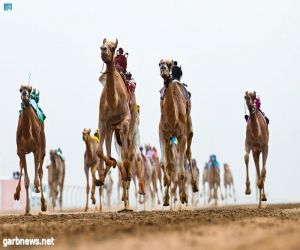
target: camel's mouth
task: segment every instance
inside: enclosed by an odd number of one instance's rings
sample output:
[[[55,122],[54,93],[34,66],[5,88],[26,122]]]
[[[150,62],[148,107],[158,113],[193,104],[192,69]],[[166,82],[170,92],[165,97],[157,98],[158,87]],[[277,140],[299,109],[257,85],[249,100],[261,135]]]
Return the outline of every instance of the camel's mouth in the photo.
[[[21,99],[24,104],[28,104],[29,103],[30,95],[29,97],[29,92],[25,90],[26,91],[23,91],[21,95]]]

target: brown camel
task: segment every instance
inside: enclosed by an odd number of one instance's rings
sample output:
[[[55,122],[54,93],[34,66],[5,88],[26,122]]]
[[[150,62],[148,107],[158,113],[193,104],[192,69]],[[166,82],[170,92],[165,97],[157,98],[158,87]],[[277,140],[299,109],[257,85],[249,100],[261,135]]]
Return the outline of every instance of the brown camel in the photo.
[[[89,182],[89,169],[91,169],[92,180],[92,184],[91,195],[92,204],[96,204],[95,193],[95,187],[100,185],[99,184],[99,180],[96,179],[96,174],[97,170],[100,177],[99,161],[99,157],[96,153],[99,141],[97,137],[91,135],[91,130],[89,129],[84,129],[82,133],[82,138],[85,143],[86,149],[85,148],[84,159],[84,169],[87,183],[86,186],[86,203],[84,211],[86,212],[88,209],[88,197],[90,189]],[[100,186],[99,189],[99,199],[100,205],[99,210],[102,211],[102,198],[101,200],[102,192],[102,186]]]
[[[59,201],[60,209],[62,209],[63,193],[64,184],[65,172],[65,162],[57,153],[55,149],[54,150],[50,150],[50,159],[51,163],[47,166],[48,170],[48,176],[49,196],[49,202],[53,201],[52,202],[52,204],[53,210],[56,206],[56,202],[58,194],[59,192]]]
[[[26,204],[25,214],[29,214],[30,212],[29,187],[30,183],[28,172],[27,169],[26,158],[26,154],[33,153],[34,157],[35,170],[34,185],[36,194],[37,193],[41,192],[41,210],[46,212],[47,208],[44,196],[42,180],[43,176],[43,163],[45,155],[45,149],[46,143],[44,129],[44,124],[40,122],[38,116],[33,108],[30,103],[30,99],[32,88],[31,86],[24,86],[22,85],[20,89],[23,109],[22,113],[19,118],[16,136],[17,148],[17,153],[20,159],[20,175],[19,180],[14,197],[15,201],[20,199],[21,184],[21,180],[23,169],[25,174]]]
[[[225,199],[227,203],[228,195],[228,191],[229,193],[229,197],[231,197],[232,196],[231,191],[233,194],[234,200],[236,203],[236,194],[234,184],[232,172],[229,165],[226,163],[224,163],[224,181],[225,195]]]
[[[268,126],[264,117],[260,110],[255,107],[254,101],[256,97],[256,91],[247,91],[244,98],[250,114],[246,129],[246,134],[245,147],[246,153],[244,158],[246,166],[246,195],[250,195],[251,193],[249,175],[249,168],[248,170],[249,162],[249,155],[251,150],[252,152],[256,168],[257,178],[258,178],[257,185],[259,189],[259,209],[261,206],[261,201],[267,201],[264,188],[264,184],[266,176],[266,164],[268,153],[268,147],[269,135]],[[260,171],[259,159],[262,152],[262,170]]]
[[[204,200],[204,204],[206,204],[206,188],[205,190],[206,183],[209,183],[208,163],[206,163],[204,168],[203,169],[202,180],[203,190],[202,188],[201,198],[203,194]]]
[[[115,42],[107,41],[105,38],[101,47],[101,57],[106,66],[106,71],[99,79],[103,86],[103,90],[100,99],[99,118],[100,143],[97,153],[101,159],[100,164],[101,171],[104,167],[104,161],[106,165],[104,172],[101,176],[100,183],[103,185],[106,174],[113,165],[114,168],[117,164],[116,160],[111,157],[111,145],[113,132],[114,133],[121,148],[121,156],[122,164],[118,165],[121,171],[124,191],[124,206],[127,210],[129,206],[129,188],[132,175],[132,167],[134,163],[134,158],[136,147],[136,143],[134,139],[134,135],[137,125],[137,114],[135,96],[134,92],[128,91],[125,83],[121,75],[116,69],[114,64],[115,52],[118,44],[118,40]],[[106,148],[106,155],[104,154],[103,147],[104,141]]]
[[[219,197],[218,196],[218,190],[220,190],[221,197],[222,201],[224,199],[223,195],[221,191],[220,178],[220,170],[219,168],[215,166],[212,166],[208,168],[208,175],[209,189],[209,193],[208,204],[213,198],[215,201],[215,205],[217,205]]]
[[[172,61],[161,60],[159,64],[161,77],[164,79],[164,84],[166,88],[165,95],[161,103],[161,117],[159,127],[159,132],[162,155],[162,167],[164,174],[164,178],[166,186],[163,205],[168,207],[170,198],[169,194],[169,190],[171,183],[171,172],[178,167],[180,172],[179,187],[179,192],[181,203],[187,203],[187,195],[185,189],[185,172],[184,163],[185,157],[189,162],[190,166],[192,166],[191,146],[193,134],[191,120],[190,116],[191,104],[190,100],[187,100],[183,93],[182,86],[176,81],[171,81],[171,73]],[[179,157],[177,161],[172,152],[171,138],[175,138],[178,142],[177,149]],[[197,192],[198,190],[197,184],[194,175],[193,170],[191,168],[193,192]]]

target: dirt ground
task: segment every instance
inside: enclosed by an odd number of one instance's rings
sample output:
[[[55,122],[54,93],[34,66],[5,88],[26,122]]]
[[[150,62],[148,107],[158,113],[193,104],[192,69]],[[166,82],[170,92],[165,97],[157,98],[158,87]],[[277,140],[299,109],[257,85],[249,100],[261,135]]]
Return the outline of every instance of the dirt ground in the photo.
[[[107,250],[114,249],[123,250],[147,249],[151,250],[168,249],[219,249],[231,250],[238,249],[248,250],[259,249],[300,249],[300,204],[283,204],[279,205],[269,205],[265,208],[259,209],[254,206],[237,206],[199,209],[185,209],[174,211],[165,210],[157,211],[129,212],[109,212],[101,213],[97,212],[83,213],[75,212],[27,216],[19,215],[0,215],[0,233],[1,247],[3,238],[47,238],[54,237],[55,247],[44,247],[31,246],[26,249],[90,249],[103,249]],[[25,249],[24,246],[13,248]]]

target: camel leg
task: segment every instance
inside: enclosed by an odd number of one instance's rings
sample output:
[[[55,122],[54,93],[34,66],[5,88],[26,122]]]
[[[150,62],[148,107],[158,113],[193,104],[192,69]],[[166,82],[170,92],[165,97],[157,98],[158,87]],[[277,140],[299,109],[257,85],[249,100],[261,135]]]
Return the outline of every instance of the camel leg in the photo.
[[[225,193],[225,201],[227,205],[228,197],[228,190],[227,185],[224,185]]]
[[[197,184],[197,182],[195,176],[194,168],[192,166],[192,160],[191,147],[192,139],[193,135],[189,136],[187,140],[187,144],[186,155],[189,163],[191,174],[191,180],[192,190],[194,193],[199,191]]]
[[[89,184],[89,179],[88,166],[84,166],[84,168],[86,179],[86,203],[84,211],[86,212],[88,209],[88,197],[90,189]]]
[[[180,173],[180,177],[179,181],[180,183],[179,187],[180,199],[182,204],[187,203],[187,195],[185,189],[185,181],[186,175],[185,171],[184,162],[186,150],[186,146],[187,140],[186,136],[181,136],[183,137],[179,138],[179,161]]]
[[[44,197],[43,186],[43,181],[42,183],[43,175],[43,167],[42,169],[43,165],[44,157],[45,155],[43,154],[42,156],[38,155],[40,157],[37,157],[38,163],[37,162],[38,166],[38,173],[40,181],[40,185],[41,199],[41,211],[44,211],[44,213],[47,209],[47,205]],[[36,162],[36,159],[35,160]]]
[[[145,195],[145,192],[144,181],[142,177],[142,161],[139,157],[136,161],[137,175],[139,183],[139,188],[138,193],[141,195]]]
[[[261,198],[262,192],[261,192],[262,187],[259,186],[259,181],[261,177],[260,176],[260,170],[259,161],[260,151],[256,150],[253,151],[253,156],[255,164],[257,174],[258,178],[257,186],[259,189],[259,208],[261,208],[261,199],[262,197]]]
[[[237,200],[236,197],[236,193],[234,184],[232,181],[232,188],[233,192],[234,202],[238,201]]]
[[[39,188],[40,186],[38,174],[39,167],[40,157],[39,159],[39,154],[36,150],[34,153],[34,163],[35,167],[34,176],[34,181],[35,193],[40,193],[40,188]]]
[[[138,194],[136,182],[136,176],[133,176],[132,180],[133,178],[133,180],[135,192],[136,205],[136,209],[137,209],[138,203]]]
[[[62,211],[62,207],[63,195],[63,185],[60,185],[60,193],[59,202],[60,208]]]
[[[250,185],[249,174],[249,158],[250,150],[251,150],[249,146],[246,145],[246,153],[244,157],[244,159],[246,166],[246,189],[245,193],[246,195],[250,195],[251,193]]]
[[[261,179],[260,184],[262,187],[262,201],[267,201],[266,194],[265,196],[264,184],[266,176],[266,163],[268,155],[268,145],[264,147],[263,146],[262,152],[262,156],[263,164],[261,174]]]
[[[102,212],[102,198],[103,186],[99,186],[99,198],[100,204],[99,211]]]
[[[100,136],[100,140],[98,148],[96,154],[97,152],[98,157],[105,162],[106,165],[111,167],[111,166],[115,167],[117,164],[116,160],[112,158],[110,158],[104,155],[103,149],[103,145],[106,138],[107,128],[105,126],[101,126],[100,128],[99,126]],[[104,181],[104,180],[103,176],[100,181],[100,185],[103,185]],[[112,144],[111,143],[111,138],[109,142],[106,142],[106,146],[107,144],[108,143]],[[106,174],[108,172],[107,170]]]
[[[30,207],[29,190],[30,181],[29,176],[27,170],[26,159],[25,161],[25,163],[23,159],[24,165],[24,172],[25,178],[24,176],[25,181],[26,197],[26,204],[25,215],[29,215],[30,213]],[[23,157],[25,158],[25,156]]]
[[[23,161],[21,160],[21,156],[18,154],[20,158],[20,174],[18,184],[16,188],[16,192],[14,194],[14,200],[18,200],[20,199],[21,183],[22,176],[24,167],[25,164],[26,166],[26,160],[25,156],[24,159],[22,156]]]
[[[92,181],[91,196],[92,204],[96,204],[95,193],[95,188],[96,176],[95,172],[96,174],[96,165],[92,165],[91,167]]]

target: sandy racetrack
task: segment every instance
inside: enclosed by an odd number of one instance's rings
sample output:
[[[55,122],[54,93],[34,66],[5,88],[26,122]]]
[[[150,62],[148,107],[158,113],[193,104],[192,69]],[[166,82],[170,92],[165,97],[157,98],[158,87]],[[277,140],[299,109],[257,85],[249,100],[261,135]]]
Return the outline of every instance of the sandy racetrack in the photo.
[[[47,214],[30,216],[16,215],[6,215],[0,216],[0,231],[1,245],[4,238],[46,238],[55,237],[55,247],[49,247],[49,249],[136,249],[149,249],[153,250],[164,249],[252,249],[300,249],[300,204],[292,205],[273,205],[259,210],[255,206],[251,207],[240,206],[198,209],[192,210],[170,211],[128,212],[124,213],[111,212]],[[34,249],[47,249],[47,247],[30,246]]]

